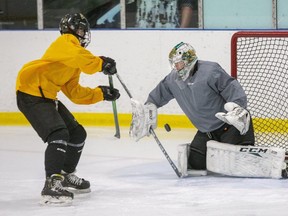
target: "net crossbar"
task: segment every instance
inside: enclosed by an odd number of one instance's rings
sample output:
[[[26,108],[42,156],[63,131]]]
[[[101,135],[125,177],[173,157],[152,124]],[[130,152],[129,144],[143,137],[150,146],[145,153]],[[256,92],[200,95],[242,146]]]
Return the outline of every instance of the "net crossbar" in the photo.
[[[253,119],[256,145],[267,146],[273,146],[283,148],[288,152],[288,76],[288,31],[279,32],[238,32],[233,35],[231,42],[231,75],[237,79],[243,87],[247,95],[248,101],[248,108]]]

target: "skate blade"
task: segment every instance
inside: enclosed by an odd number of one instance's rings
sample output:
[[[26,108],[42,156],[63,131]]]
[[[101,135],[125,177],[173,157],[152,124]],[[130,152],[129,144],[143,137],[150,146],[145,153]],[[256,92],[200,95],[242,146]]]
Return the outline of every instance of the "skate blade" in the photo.
[[[76,195],[77,194],[81,194],[90,193],[91,191],[91,189],[90,188],[86,189],[77,189],[70,187],[65,187],[65,189],[69,191],[70,192],[71,192]]]
[[[70,206],[72,203],[73,199],[70,197],[61,196],[59,197],[45,196],[41,196],[41,200],[40,200],[39,204],[43,206]]]

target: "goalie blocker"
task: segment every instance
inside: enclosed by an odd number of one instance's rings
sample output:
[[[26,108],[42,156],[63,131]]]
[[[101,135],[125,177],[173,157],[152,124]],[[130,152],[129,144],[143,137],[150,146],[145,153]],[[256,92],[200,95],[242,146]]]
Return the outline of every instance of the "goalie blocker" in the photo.
[[[157,108],[154,104],[150,103],[144,105],[139,102],[138,101],[131,98],[132,112],[132,120],[129,133],[131,137],[132,137],[137,141],[138,141],[142,138],[150,135],[150,128],[155,129],[157,128]]]

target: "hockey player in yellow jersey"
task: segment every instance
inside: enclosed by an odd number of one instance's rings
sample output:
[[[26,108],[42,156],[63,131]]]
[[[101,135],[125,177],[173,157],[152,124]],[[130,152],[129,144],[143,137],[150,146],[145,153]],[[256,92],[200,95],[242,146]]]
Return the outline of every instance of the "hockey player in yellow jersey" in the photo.
[[[77,122],[72,114],[61,101],[57,100],[57,93],[61,91],[73,102],[77,104],[93,104],[104,100],[113,101],[120,97],[119,91],[108,86],[97,86],[96,88],[82,87],[79,83],[80,73],[92,74],[103,71],[104,74],[109,75],[117,74],[116,63],[112,58],[101,56],[96,56],[86,49],[90,41],[90,28],[87,19],[80,13],[75,14],[68,14],[63,17],[60,22],[59,27],[61,35],[50,45],[44,54],[40,59],[25,64],[18,74],[16,85],[17,103],[19,109],[25,116],[37,133],[47,145],[45,152],[45,167],[46,179],[44,187],[41,193],[43,202],[47,204],[54,203],[60,204],[65,203],[70,203],[74,197],[71,191],[78,192],[90,192],[90,182],[82,178],[79,178],[75,173],[84,145],[87,134],[82,125]]]

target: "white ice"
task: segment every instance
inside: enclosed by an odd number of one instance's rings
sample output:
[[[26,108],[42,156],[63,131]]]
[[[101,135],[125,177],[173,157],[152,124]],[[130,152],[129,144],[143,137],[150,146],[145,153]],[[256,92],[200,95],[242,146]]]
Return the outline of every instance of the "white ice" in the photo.
[[[200,215],[209,216],[269,216],[274,215],[281,216],[288,215],[288,180],[241,178],[236,178],[213,176],[195,177],[179,179],[170,166],[153,137],[146,137],[136,143],[129,137],[127,128],[121,128],[121,139],[114,138],[115,131],[113,127],[86,127],[88,136],[83,154],[78,167],[78,174],[86,179],[90,180],[92,192],[88,195],[75,197],[72,206],[64,207],[44,207],[39,205],[41,191],[44,184],[44,154],[45,146],[31,127],[5,127],[1,126],[0,134],[0,216],[108,216],[184,216],[191,215],[196,216]],[[177,145],[190,142],[195,132],[187,129],[174,129],[169,133],[158,127],[155,131],[167,152],[176,164],[177,152]]]

